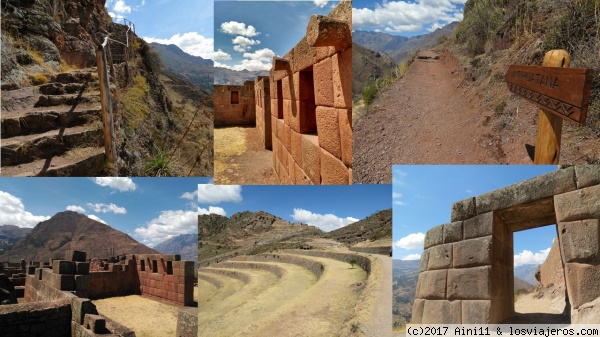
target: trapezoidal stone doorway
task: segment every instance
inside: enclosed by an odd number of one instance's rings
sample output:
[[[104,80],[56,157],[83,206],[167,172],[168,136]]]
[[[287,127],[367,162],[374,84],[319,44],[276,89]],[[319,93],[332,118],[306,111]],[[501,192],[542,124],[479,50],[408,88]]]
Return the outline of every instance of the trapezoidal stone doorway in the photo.
[[[513,232],[557,223],[559,242],[572,323],[593,323],[600,319],[600,166],[568,167],[452,204],[451,223],[434,227],[427,232],[420,264],[420,271],[411,322],[415,324],[492,324],[499,323],[514,315],[513,265]]]

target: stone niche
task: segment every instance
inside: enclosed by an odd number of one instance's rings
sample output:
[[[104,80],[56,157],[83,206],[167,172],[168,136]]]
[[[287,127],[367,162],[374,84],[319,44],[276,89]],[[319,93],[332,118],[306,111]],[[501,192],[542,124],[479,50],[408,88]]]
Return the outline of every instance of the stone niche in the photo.
[[[417,324],[496,324],[514,315],[513,252],[513,232],[549,225],[556,224],[561,257],[572,323],[597,323],[600,318],[600,167],[591,165],[568,167],[490,192],[456,202],[452,206],[450,223],[434,227],[427,232],[420,264],[420,271],[411,322]]]
[[[352,73],[351,1],[341,1],[327,16],[313,15],[308,23],[305,36],[282,58],[274,57],[269,79],[271,136],[273,153],[273,167],[282,184],[350,184],[352,175]]]
[[[245,125],[254,126],[256,122],[256,112],[254,86],[254,81],[247,81],[242,85],[214,85],[214,126],[240,126]]]

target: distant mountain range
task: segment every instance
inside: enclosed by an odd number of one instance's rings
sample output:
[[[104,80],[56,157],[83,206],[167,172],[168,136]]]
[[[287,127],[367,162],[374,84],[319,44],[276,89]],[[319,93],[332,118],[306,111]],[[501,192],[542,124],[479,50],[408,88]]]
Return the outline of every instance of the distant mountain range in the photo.
[[[269,76],[269,71],[249,71],[247,70],[237,71],[225,68],[215,67],[214,70],[214,84],[225,85],[243,85],[244,81],[254,81],[257,76]]]
[[[165,45],[153,42],[149,44],[160,54],[166,71],[181,76],[202,89],[212,93],[213,91],[214,74],[213,69],[213,61],[209,59],[204,59],[201,57],[189,55],[175,45]]]
[[[181,255],[182,260],[197,261],[198,253],[198,247],[197,234],[182,234],[165,241],[154,247],[154,249],[164,254],[177,254]]]
[[[525,264],[527,265],[522,265],[514,268],[514,273],[515,277],[517,277],[530,284],[534,285],[538,282],[537,281],[535,277],[535,274],[540,265],[538,264]]]
[[[4,225],[0,227],[0,254],[4,252],[5,250],[9,250],[16,242],[27,235],[33,229],[29,228],[22,228],[17,226],[11,225]]]
[[[65,211],[56,214],[48,220],[39,223],[24,237],[14,244],[12,248],[0,256],[0,261],[7,261],[16,262],[21,260],[45,262],[52,258],[58,258],[63,259],[68,250],[77,250],[87,252],[87,258],[107,258],[125,254],[154,254],[156,251],[136,241],[128,235],[100,222],[93,220],[82,214],[70,211]]]
[[[459,22],[453,22],[443,27],[437,29],[430,33],[422,35],[409,37],[391,35],[381,32],[377,32],[355,31],[352,33],[353,41],[370,50],[387,53],[397,64],[411,57],[416,51],[433,47],[437,44],[438,40],[441,36],[450,35]]]

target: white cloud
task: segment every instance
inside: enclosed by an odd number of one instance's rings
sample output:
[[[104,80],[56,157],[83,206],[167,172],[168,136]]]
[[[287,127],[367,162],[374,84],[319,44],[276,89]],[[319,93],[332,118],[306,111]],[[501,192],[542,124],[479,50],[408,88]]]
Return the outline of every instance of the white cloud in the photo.
[[[326,6],[328,2],[328,0],[313,0],[314,3],[317,7],[322,8]]]
[[[245,52],[251,48],[251,46],[260,44],[260,40],[255,40],[242,36],[237,36],[231,41],[234,45],[233,49],[236,51],[241,52]]]
[[[84,208],[80,206],[74,205],[70,205],[66,207],[66,210],[77,212],[83,214],[87,213],[86,212]]]
[[[131,12],[131,7],[126,4],[124,0],[118,0],[114,3],[113,10],[118,14],[132,13]]]
[[[87,217],[91,219],[107,225],[108,225],[107,222],[95,215],[87,215]]]
[[[95,184],[105,187],[109,187],[113,190],[117,190],[121,192],[131,191],[135,191],[137,187],[131,178],[123,177],[100,177],[96,178],[92,178]]]
[[[394,201],[393,200],[393,204],[400,206],[404,206],[409,204],[408,203],[398,200]]]
[[[407,261],[410,260],[420,260],[421,254],[410,254],[405,257],[401,259]]]
[[[395,199],[400,198],[404,195],[402,193],[394,192],[393,191],[392,196]]]
[[[233,68],[225,64],[220,63],[216,61],[214,63],[214,67],[217,67],[229,69],[233,69]]]
[[[318,214],[307,210],[294,208],[294,213],[290,216],[296,221],[308,224],[308,225],[315,226],[319,228],[324,231],[328,232],[345,226],[360,220],[352,217],[341,218],[333,214]]]
[[[193,201],[197,201],[198,192],[197,190],[193,192],[186,192],[181,195],[180,198],[187,199]]]
[[[142,37],[146,42],[150,43],[154,42],[167,45],[173,44],[177,46],[185,52],[191,55],[201,57],[205,59],[213,59],[214,55],[214,39],[206,37],[196,32],[188,32],[182,34],[178,33],[167,39],[163,39],[150,37]]]
[[[546,248],[548,249],[541,250],[537,253],[534,253],[528,250],[523,250],[521,253],[514,255],[514,267],[516,267],[527,264],[542,264],[546,259],[549,253],[551,248]]]
[[[25,207],[22,201],[18,198],[7,192],[0,191],[0,225],[12,225],[23,228],[32,228],[40,222],[50,219],[50,216],[36,216],[29,212],[25,211]]]
[[[247,24],[234,21],[228,21],[230,22],[225,22],[221,24],[221,32],[232,35],[240,35],[250,37],[252,37],[260,34],[254,27],[250,25],[246,26]]]
[[[247,59],[270,63],[275,55],[275,54],[271,49],[267,48],[263,48],[263,49],[256,50],[255,52],[251,53],[245,53],[244,52],[243,57]]]
[[[241,186],[237,185],[224,185],[202,184],[198,184],[198,202],[204,204],[217,204],[221,202],[241,202],[243,199],[241,194],[242,190]]]
[[[196,210],[192,211],[178,210],[167,210],[162,212],[158,217],[149,221],[145,226],[136,228],[134,231],[136,235],[140,237],[142,242],[151,246],[153,246],[181,234],[187,234],[197,230],[197,219],[198,213]]]
[[[227,215],[225,210],[223,208],[219,207],[208,206],[210,207],[207,209],[198,207],[198,215],[215,214],[225,216]]]
[[[105,204],[99,203],[97,204],[87,203],[88,208],[93,211],[97,213],[101,212],[102,213],[107,213],[111,212],[117,214],[126,214],[127,212],[125,208],[124,207],[120,207],[112,203],[110,204]]]
[[[214,58],[212,58],[216,61],[217,60],[231,60],[231,55],[225,52],[220,49],[217,50],[219,51],[214,52]]]
[[[424,234],[420,232],[418,233],[413,233],[406,236],[400,239],[394,243],[394,247],[405,249],[423,249],[424,245],[424,242],[425,234]]]
[[[390,1],[375,5],[374,9],[366,8],[352,8],[353,29],[359,30],[364,29],[372,29],[384,27],[384,31],[397,33],[406,32],[413,32],[421,30],[428,25],[433,30],[454,21],[462,21],[462,7],[458,6],[464,4],[466,0],[418,0],[414,2],[400,1]]]

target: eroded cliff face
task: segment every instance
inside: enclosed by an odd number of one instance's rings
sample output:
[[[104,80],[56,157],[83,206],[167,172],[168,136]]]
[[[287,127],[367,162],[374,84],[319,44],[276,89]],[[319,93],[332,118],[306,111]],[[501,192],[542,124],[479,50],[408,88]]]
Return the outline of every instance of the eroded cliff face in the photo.
[[[2,68],[2,89],[20,87],[44,81],[42,77],[69,67],[84,68],[95,66],[95,37],[97,33],[106,30],[111,20],[104,6],[106,0],[2,0],[2,32],[1,36]]]

